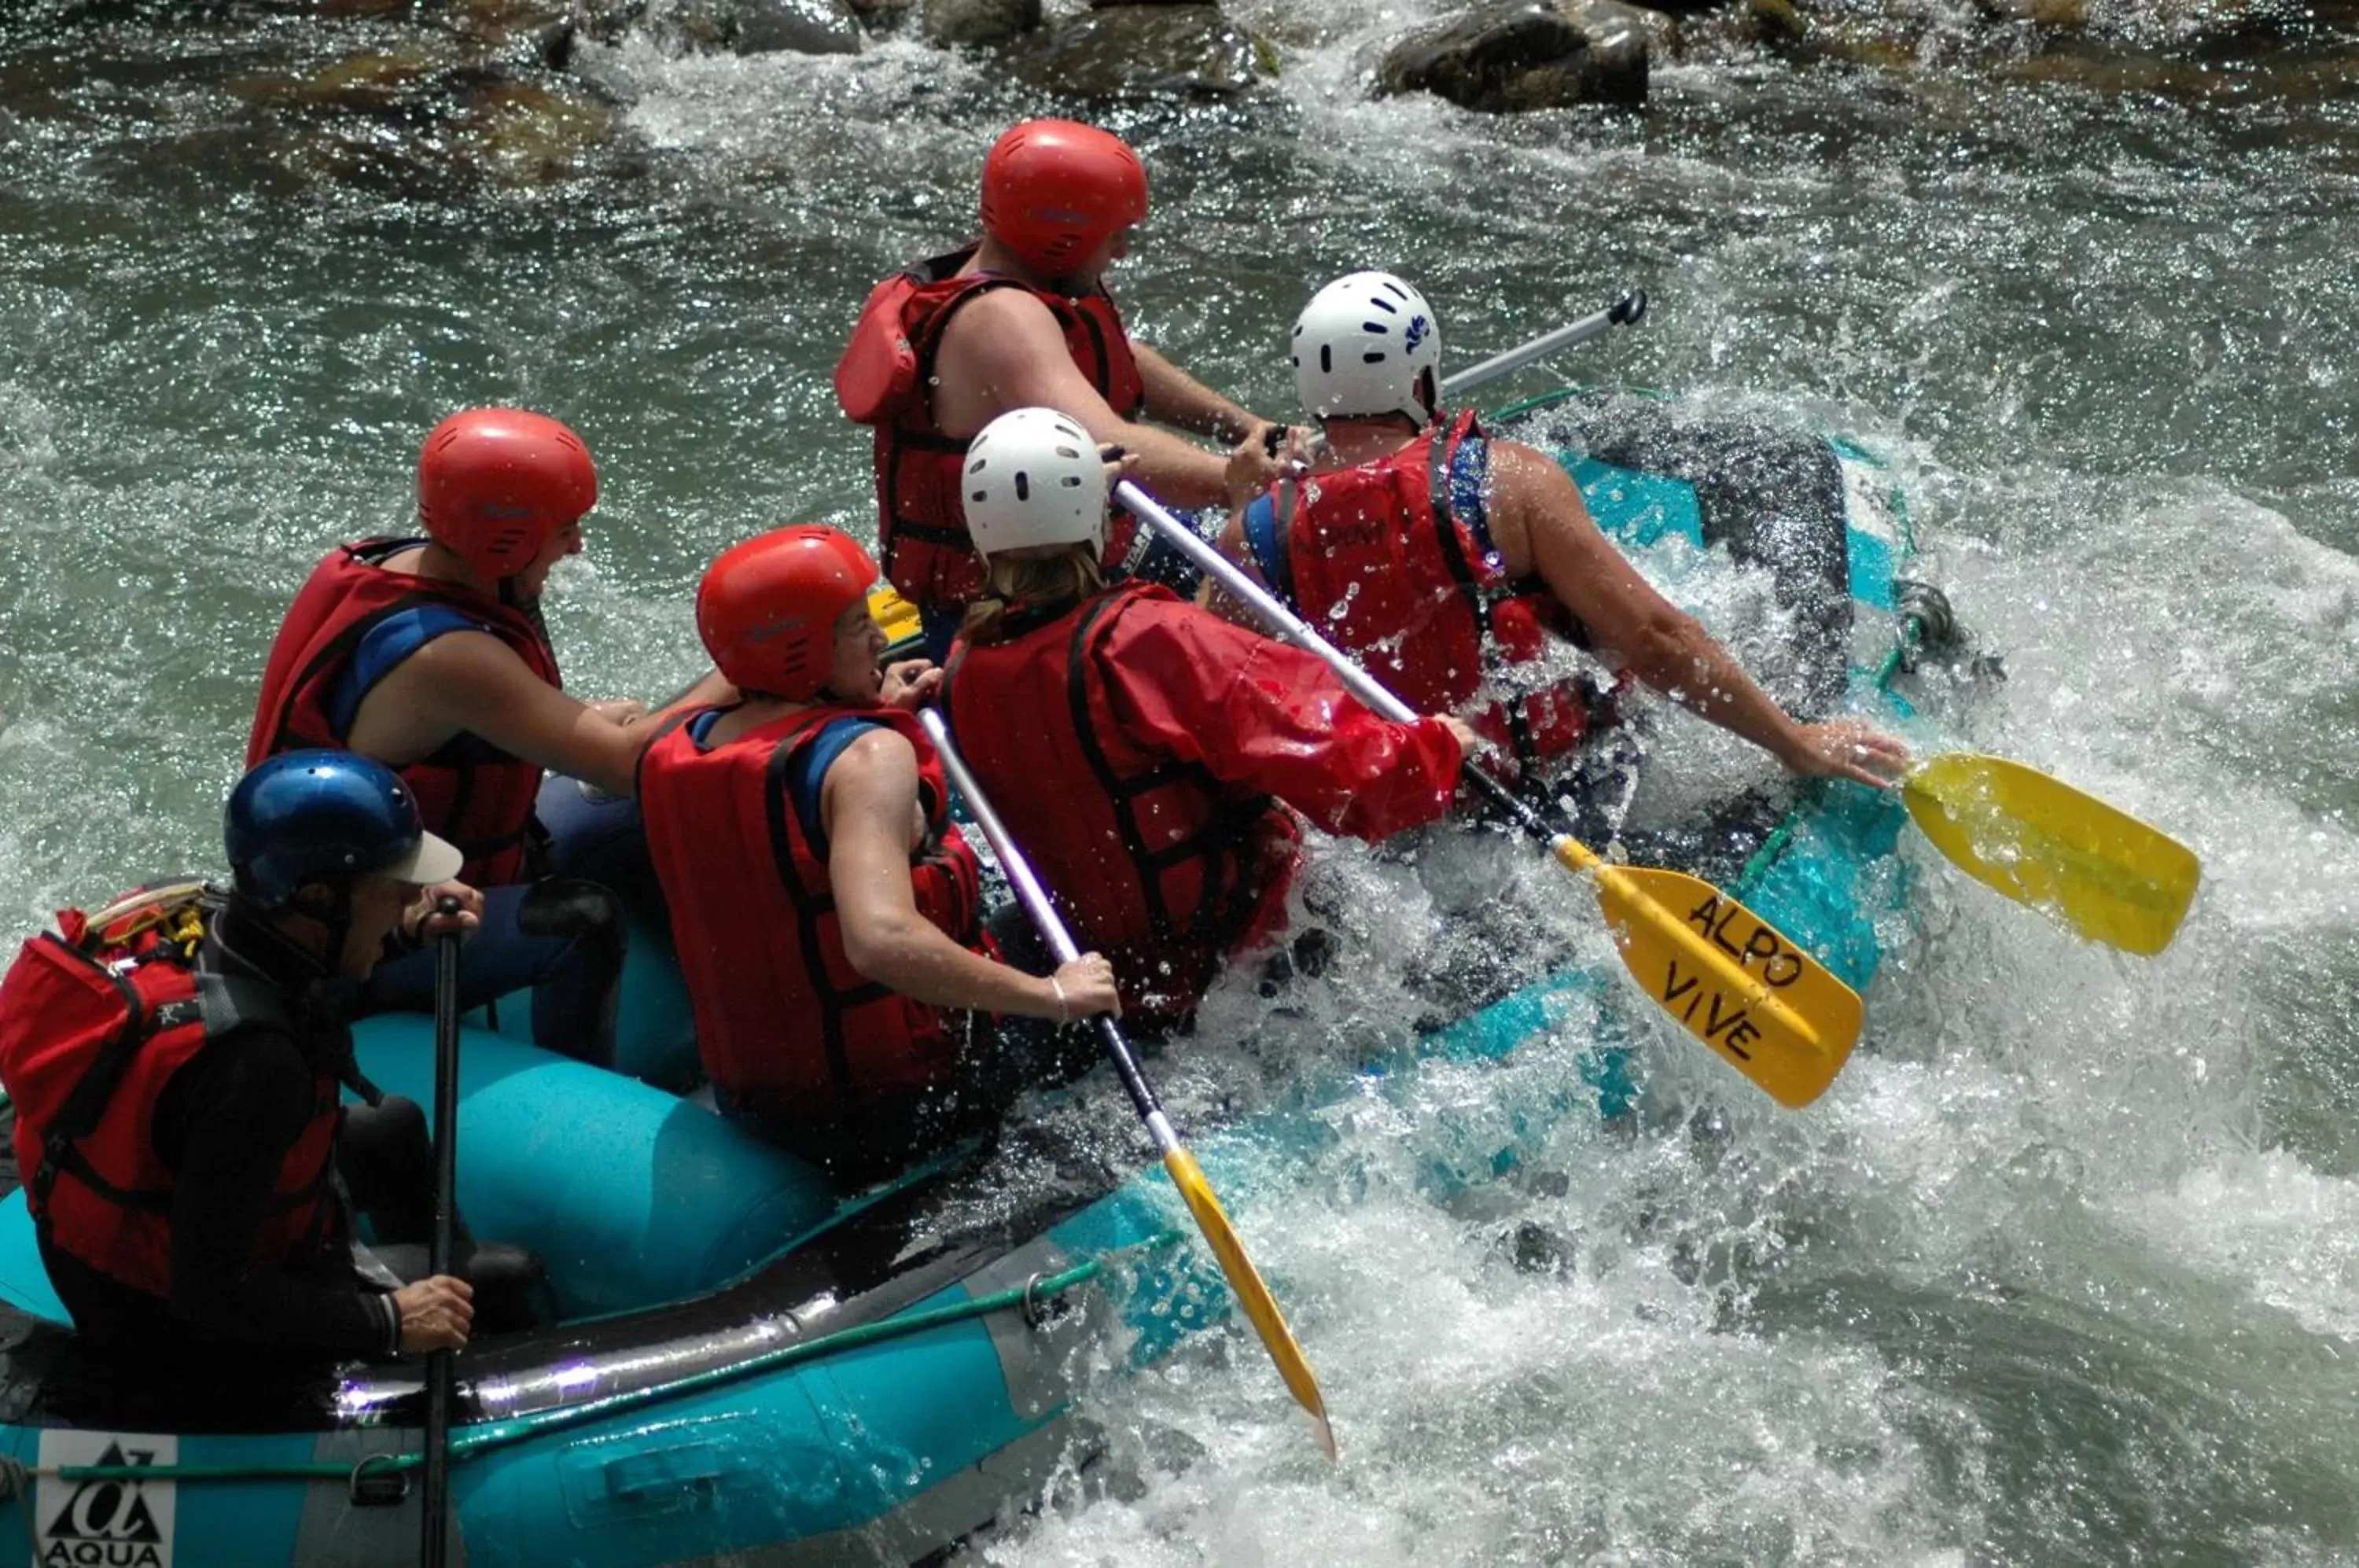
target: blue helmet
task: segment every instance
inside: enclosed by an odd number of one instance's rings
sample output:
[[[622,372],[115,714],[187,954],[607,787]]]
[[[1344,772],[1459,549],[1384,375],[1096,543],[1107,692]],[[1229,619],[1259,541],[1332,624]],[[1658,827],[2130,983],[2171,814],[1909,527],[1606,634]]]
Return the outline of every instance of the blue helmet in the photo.
[[[382,764],[353,752],[310,748],[269,757],[248,772],[234,789],[225,809],[225,846],[238,891],[269,909],[283,908],[305,884],[326,882],[342,886],[356,876],[373,874],[408,883],[435,884],[455,877],[463,861],[449,843],[424,831],[416,800],[400,779]]]

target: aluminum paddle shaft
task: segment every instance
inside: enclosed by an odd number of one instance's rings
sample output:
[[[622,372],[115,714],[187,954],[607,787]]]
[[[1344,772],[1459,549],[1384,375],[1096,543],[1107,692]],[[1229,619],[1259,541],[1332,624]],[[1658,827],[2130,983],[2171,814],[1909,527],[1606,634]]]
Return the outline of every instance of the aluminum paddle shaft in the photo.
[[[1632,289],[1607,309],[1561,327],[1442,379],[1440,389],[1445,399],[1460,397],[1562,350],[1601,338],[1617,326],[1635,325],[1644,318],[1648,299],[1644,289]]]
[[[451,1273],[454,1241],[458,1087],[460,935],[453,931],[438,938],[435,996],[434,1217],[429,1247],[429,1276]],[[428,1399],[421,1481],[421,1563],[425,1568],[442,1568],[448,1559],[450,1430],[455,1375],[454,1352],[432,1352],[428,1362]],[[459,911],[459,900],[447,895],[437,901],[437,913],[450,915]]]
[[[1092,1023],[1164,1160],[1164,1164],[1240,1304],[1295,1399],[1311,1418],[1317,1441],[1331,1460],[1338,1452],[1320,1387],[1300,1346],[1192,1154],[1182,1145],[1115,1019],[1101,1014]],[[928,708],[919,717],[954,786],[983,829],[1022,905],[1060,964],[1071,963],[1081,953],[1043,887],[957,750],[939,711]]]

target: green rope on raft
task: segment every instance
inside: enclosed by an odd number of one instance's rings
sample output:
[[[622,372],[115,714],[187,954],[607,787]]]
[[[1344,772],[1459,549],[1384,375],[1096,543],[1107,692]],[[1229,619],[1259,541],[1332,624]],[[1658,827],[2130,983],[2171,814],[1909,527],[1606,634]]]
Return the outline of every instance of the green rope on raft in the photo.
[[[520,1416],[453,1433],[449,1450],[455,1462],[540,1435],[848,1351],[1061,1296],[1099,1277],[1110,1259],[1101,1256],[1018,1286],[934,1309],[902,1314],[767,1351],[738,1363],[583,1403]],[[60,1466],[37,1472],[68,1481],[113,1480],[227,1481],[349,1480],[408,1472],[423,1465],[422,1451],[366,1456],[355,1464],[329,1461],[212,1465]],[[20,1496],[35,1468],[0,1455],[0,1503]],[[1163,1232],[1128,1250],[1160,1249],[1185,1238],[1177,1229]]]

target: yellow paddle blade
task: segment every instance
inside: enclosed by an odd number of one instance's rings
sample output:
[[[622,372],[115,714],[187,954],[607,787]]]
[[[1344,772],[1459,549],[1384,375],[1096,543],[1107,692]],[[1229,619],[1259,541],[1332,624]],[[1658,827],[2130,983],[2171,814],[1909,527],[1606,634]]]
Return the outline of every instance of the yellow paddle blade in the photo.
[[[890,584],[880,582],[869,591],[868,601],[871,616],[886,637],[888,644],[885,658],[889,660],[917,656],[922,651],[923,630],[921,618],[916,606],[897,593]]]
[[[1317,1380],[1274,1298],[1258,1273],[1191,1153],[1183,1147],[1172,1147],[1165,1155],[1165,1167],[1201,1231],[1233,1291],[1297,1401],[1311,1417],[1317,1440],[1331,1461],[1339,1454]]]
[[[1575,872],[1594,870],[1601,906],[1626,966],[1667,1013],[1784,1106],[1800,1109],[1822,1094],[1847,1060],[1860,1034],[1864,1009],[1859,996],[1786,936],[1731,896],[1700,878],[1667,869],[1613,866],[1568,837],[1553,845],[1560,860]]]
[[[1912,817],[1941,855],[1976,879],[2017,902],[2052,911],[2080,934],[2136,954],[2153,956],[2169,944],[2187,911],[2200,879],[2200,863],[2191,849],[2134,817],[2035,769],[2005,758],[1952,752],[1930,759],[1904,779],[1903,794]]]

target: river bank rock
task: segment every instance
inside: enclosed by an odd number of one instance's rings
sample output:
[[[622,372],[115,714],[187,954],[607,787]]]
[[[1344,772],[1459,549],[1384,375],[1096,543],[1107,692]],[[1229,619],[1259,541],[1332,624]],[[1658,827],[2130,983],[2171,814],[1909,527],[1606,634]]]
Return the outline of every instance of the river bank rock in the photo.
[[[740,55],[787,51],[807,53],[855,53],[862,48],[864,29],[847,0],[734,0],[737,29],[731,46]]]
[[[1217,5],[1184,0],[1117,0],[1058,25],[1010,52],[1009,66],[1021,80],[1046,89],[1101,99],[1145,95],[1229,96],[1247,90],[1265,73],[1274,73],[1274,56],[1266,57],[1249,33],[1223,14]]]
[[[989,45],[1007,43],[1039,27],[1042,17],[1041,0],[924,0],[921,27],[927,41],[942,46]]]
[[[848,0],[852,12],[865,30],[872,36],[888,32],[896,28],[917,9],[919,0]]]
[[[491,83],[473,96],[453,121],[458,139],[479,170],[509,186],[542,184],[570,177],[606,147],[616,133],[618,114],[611,103],[581,85],[563,82],[542,85],[510,81]]]
[[[864,31],[850,0],[572,0],[571,19],[582,34],[607,45],[618,43],[628,32],[642,31],[666,49],[700,52],[727,51],[747,56],[775,52],[853,53],[862,47]],[[477,0],[488,5],[529,3],[526,0]]]
[[[1605,0],[1492,0],[1407,38],[1386,52],[1376,70],[1378,95],[1427,91],[1468,109],[1497,113],[1597,103],[1634,105],[1645,103],[1653,36],[1676,25],[1664,16],[1660,27],[1638,18],[1639,8]]]

